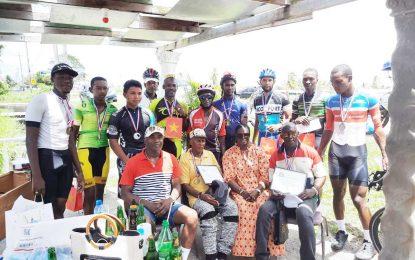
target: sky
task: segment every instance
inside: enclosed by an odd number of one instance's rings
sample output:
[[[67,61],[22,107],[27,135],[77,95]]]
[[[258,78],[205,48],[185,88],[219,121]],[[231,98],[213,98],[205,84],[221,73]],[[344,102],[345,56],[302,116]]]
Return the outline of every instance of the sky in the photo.
[[[209,83],[214,69],[220,74],[229,71],[237,76],[239,88],[257,85],[259,71],[264,68],[273,68],[277,74],[277,85],[286,82],[288,73],[295,72],[299,77],[305,68],[314,67],[319,71],[320,79],[328,81],[331,69],[336,65],[346,63],[353,68],[355,85],[370,84],[374,76],[380,74],[383,63],[390,60],[396,44],[396,34],[390,10],[386,8],[385,0],[359,0],[354,2],[313,13],[313,20],[220,38],[177,50],[181,55],[175,72],[202,83]],[[88,78],[99,75],[106,77],[112,86],[119,86],[125,81],[132,78],[142,80],[142,73],[146,67],[160,68],[154,49],[144,49],[128,47],[107,46],[67,45],[67,53],[79,58],[85,67]],[[27,66],[26,49],[24,43],[2,43],[6,47],[0,61],[0,72],[2,76],[10,75],[19,81],[20,77],[19,54],[23,69],[23,74],[27,75]],[[29,43],[28,48],[31,71],[46,70],[52,68],[50,63],[54,56],[52,45],[43,45],[36,43]]]

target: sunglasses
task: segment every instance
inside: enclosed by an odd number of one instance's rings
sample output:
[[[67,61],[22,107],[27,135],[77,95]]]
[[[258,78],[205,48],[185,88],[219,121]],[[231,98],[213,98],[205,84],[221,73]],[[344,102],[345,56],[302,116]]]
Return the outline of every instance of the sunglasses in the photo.
[[[250,134],[249,133],[246,133],[242,134],[238,134],[236,135],[238,139],[249,138],[250,136]]]
[[[199,96],[199,99],[202,100],[208,100],[209,98],[209,100],[213,99],[213,96],[210,94],[206,94]]]

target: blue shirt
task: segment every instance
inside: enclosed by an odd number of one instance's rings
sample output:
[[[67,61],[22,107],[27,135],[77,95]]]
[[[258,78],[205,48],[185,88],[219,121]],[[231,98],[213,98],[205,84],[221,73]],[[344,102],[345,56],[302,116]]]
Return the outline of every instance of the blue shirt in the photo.
[[[228,99],[222,98],[216,101],[214,101],[213,106],[219,110],[223,113],[225,118],[225,122],[227,122],[227,120],[230,120],[230,123],[226,125],[226,134],[231,136],[235,136],[235,132],[236,128],[240,123],[241,125],[241,118],[244,113],[247,113],[247,106],[235,97],[234,96],[234,100],[232,103],[232,99]],[[229,113],[230,114],[230,118],[228,118]]]

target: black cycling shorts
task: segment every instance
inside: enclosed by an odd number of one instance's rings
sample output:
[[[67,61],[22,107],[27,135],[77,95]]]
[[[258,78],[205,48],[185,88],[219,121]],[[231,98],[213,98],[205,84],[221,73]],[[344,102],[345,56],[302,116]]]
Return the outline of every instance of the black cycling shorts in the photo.
[[[46,203],[55,202],[57,198],[62,198],[67,199],[71,188],[73,177],[74,176],[72,158],[70,154],[69,150],[55,150],[40,148],[42,149],[38,149],[39,159],[40,168],[41,174],[45,182],[45,191],[44,202]]]
[[[328,157],[329,162],[328,162],[330,178],[333,179],[348,179],[349,183],[350,184],[358,186],[368,186],[368,175],[367,154],[367,150],[366,145],[356,146],[343,145],[339,145],[334,142],[331,142]]]

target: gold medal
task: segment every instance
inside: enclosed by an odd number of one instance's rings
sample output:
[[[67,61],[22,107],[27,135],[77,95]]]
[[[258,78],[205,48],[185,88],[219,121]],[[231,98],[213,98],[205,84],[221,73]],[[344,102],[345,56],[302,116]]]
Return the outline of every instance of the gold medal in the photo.
[[[227,119],[226,121],[226,125],[229,126],[230,126],[231,121],[229,120],[231,119]]]

